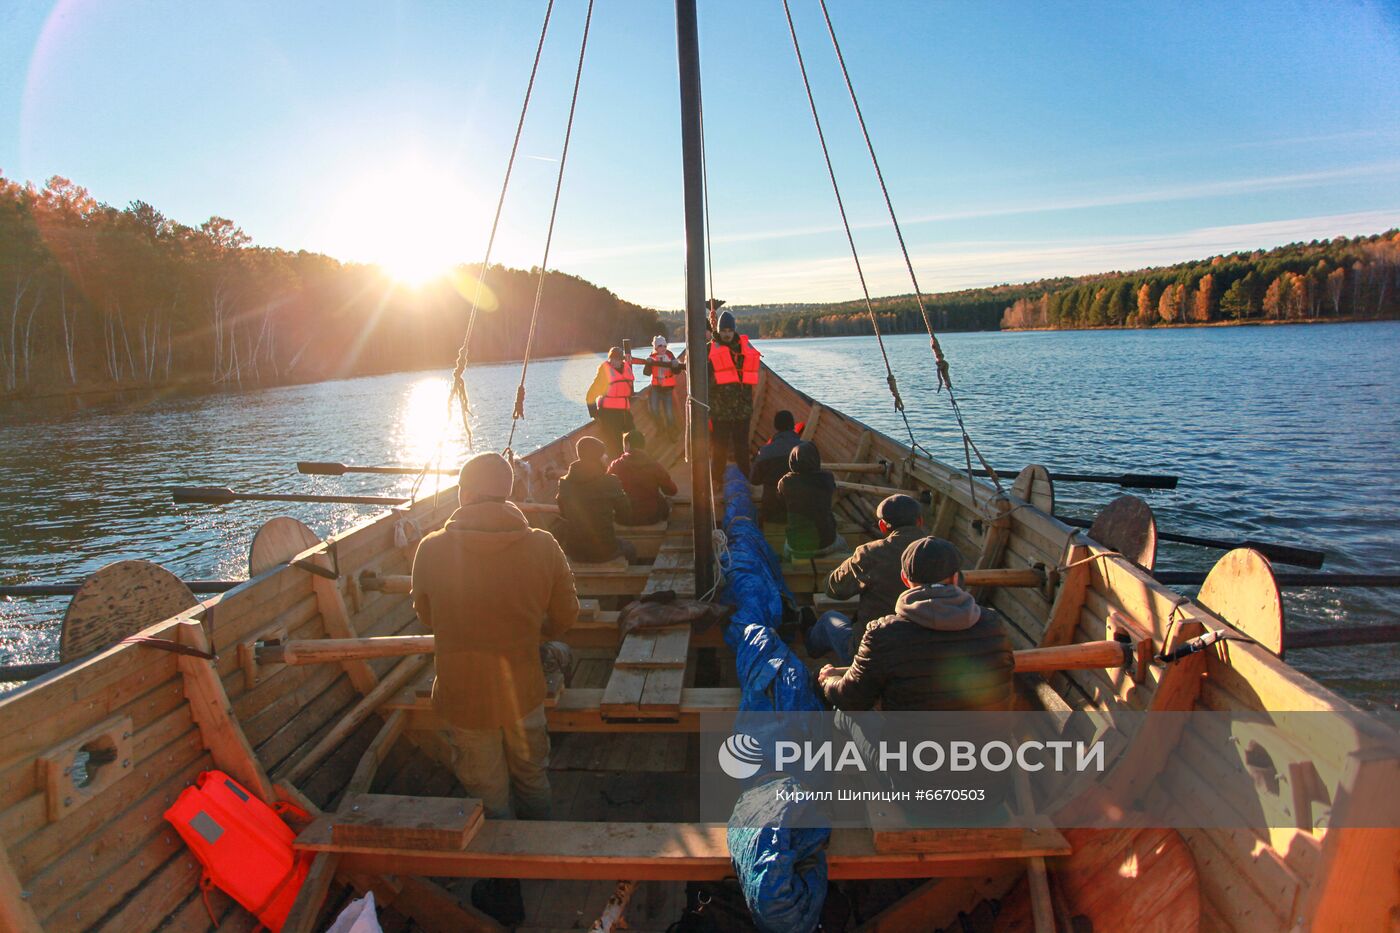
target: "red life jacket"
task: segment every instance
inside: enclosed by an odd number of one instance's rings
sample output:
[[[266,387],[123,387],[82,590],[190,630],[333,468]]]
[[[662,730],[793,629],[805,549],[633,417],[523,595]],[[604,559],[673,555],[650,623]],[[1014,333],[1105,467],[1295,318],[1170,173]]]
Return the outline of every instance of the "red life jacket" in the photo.
[[[199,887],[217,886],[253,914],[274,933],[281,929],[308,873],[312,857],[310,853],[298,854],[292,847],[295,834],[283,821],[278,813],[223,772],[212,770],[199,773],[194,786],[187,787],[165,814],[204,868]]]
[[[620,372],[610,364],[604,364],[610,381],[605,395],[601,397],[598,404],[600,409],[621,410],[629,410],[633,392],[633,383],[634,379],[630,362],[625,364]]]
[[[656,387],[671,388],[676,385],[676,376],[675,371],[667,367],[652,365],[651,384]],[[676,361],[674,355],[668,350],[660,353],[653,352],[648,359],[654,363],[660,362],[667,363]]]
[[[729,346],[716,341],[712,342],[709,353],[709,358],[717,385],[727,385],[741,382],[746,385],[757,385],[761,359],[761,354],[751,346],[747,335],[738,335],[739,349],[743,359],[743,369],[741,373],[736,370],[733,354]]]

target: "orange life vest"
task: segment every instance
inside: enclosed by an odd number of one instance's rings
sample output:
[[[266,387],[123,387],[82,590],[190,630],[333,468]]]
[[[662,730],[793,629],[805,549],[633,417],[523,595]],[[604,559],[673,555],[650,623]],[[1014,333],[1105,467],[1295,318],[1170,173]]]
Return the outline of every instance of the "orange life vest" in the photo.
[[[292,847],[295,834],[278,815],[278,813],[223,772],[212,769],[198,774],[195,785],[185,789],[163,816],[172,824],[204,868],[199,887],[217,886],[259,919],[273,933],[280,931],[310,868],[311,854],[298,854]]]
[[[656,387],[671,388],[676,385],[676,372],[668,367],[653,365],[651,376],[651,384]],[[675,362],[675,356],[669,350],[659,354],[654,351],[649,358],[654,364],[658,362],[666,363]]]
[[[599,408],[611,410],[629,410],[633,392],[633,383],[634,379],[631,364],[627,361],[620,372],[608,363],[604,363],[609,381],[606,393],[599,401]]]
[[[747,335],[738,335],[739,348],[743,358],[743,366],[742,373],[737,371],[730,347],[716,340],[710,345],[709,358],[717,385],[727,385],[741,382],[746,385],[757,385],[761,354],[751,346]]]

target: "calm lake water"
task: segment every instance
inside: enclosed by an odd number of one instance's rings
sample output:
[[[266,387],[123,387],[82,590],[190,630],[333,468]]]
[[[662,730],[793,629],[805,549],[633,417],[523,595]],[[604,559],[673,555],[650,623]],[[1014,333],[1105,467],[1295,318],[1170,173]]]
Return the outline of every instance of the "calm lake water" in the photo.
[[[993,465],[1014,469],[1033,461],[1066,471],[1173,473],[1182,476],[1178,490],[1145,492],[1162,529],[1208,536],[1273,540],[1326,551],[1328,571],[1400,572],[1400,324],[1370,323],[1311,326],[1076,332],[952,334],[942,340],[971,433]],[[418,372],[248,392],[103,405],[59,413],[0,412],[0,583],[78,580],[113,560],[138,557],[157,561],[184,578],[241,578],[252,535],[267,518],[290,513],[323,535],[345,529],[374,508],[244,502],[227,506],[174,505],[166,489],[173,485],[226,485],[241,491],[407,494],[413,477],[306,477],[295,473],[295,460],[420,464],[431,457],[455,466],[468,448],[460,425],[446,420],[447,372]],[[885,387],[878,351],[870,337],[760,342],[768,361],[793,384],[896,437],[906,436]],[[526,453],[584,421],[582,399],[597,357],[532,362],[527,407],[514,447]],[[914,335],[886,339],[918,440],[947,462],[961,463],[961,445],[946,397],[934,394],[928,340]],[[1359,703],[1393,706],[1400,691],[1400,645],[1295,652],[1292,662]],[[1400,590],[1317,589],[1287,592],[1291,625],[1382,624],[1400,619]],[[50,659],[66,600],[0,599],[0,663]],[[499,449],[507,436],[518,363],[476,367],[468,374],[477,449]],[[1061,483],[1055,492],[1061,514],[1089,517],[1120,492],[1113,486]],[[1165,543],[1158,562],[1165,569],[1209,569],[1220,552]]]

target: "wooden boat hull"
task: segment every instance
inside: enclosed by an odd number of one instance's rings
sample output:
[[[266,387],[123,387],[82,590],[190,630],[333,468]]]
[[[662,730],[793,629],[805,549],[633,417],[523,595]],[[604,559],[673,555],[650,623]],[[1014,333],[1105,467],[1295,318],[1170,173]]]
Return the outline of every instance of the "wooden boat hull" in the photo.
[[[326,665],[259,664],[257,642],[422,634],[404,588],[370,583],[408,575],[416,539],[452,514],[457,492],[451,488],[370,519],[142,633],[213,651],[213,661],[138,644],[119,644],[74,661],[0,700],[0,929],[204,929],[210,925],[196,888],[200,869],[161,814],[202,769],[221,767],[265,799],[288,798],[329,814],[347,790],[451,796],[455,785],[415,658],[354,658]],[[553,823],[487,823],[454,855],[330,845],[327,815],[303,835],[303,848],[324,853],[312,871],[317,889],[371,888],[394,910],[424,928],[490,928],[461,898],[422,878],[504,876],[596,881],[569,894],[534,895],[596,916],[615,881],[716,879],[730,872],[722,831],[695,821],[674,789],[694,780],[687,736],[701,711],[733,705],[735,685],[721,658],[707,686],[694,685],[697,653],[719,651],[714,637],[684,645],[687,666],[618,667],[617,610],[641,592],[687,586],[688,508],[680,507],[668,526],[637,530],[638,565],[574,568],[590,610],[573,635],[579,678],[555,696],[550,713],[561,792],[573,789],[568,817]],[[1147,572],[1039,509],[933,460],[800,392],[765,368],[756,399],[751,441],[760,443],[780,408],[792,411],[828,462],[887,464],[885,470],[846,473],[837,513],[851,545],[871,536],[878,495],[858,486],[927,492],[930,530],[956,543],[970,568],[1030,570],[1069,567],[1042,586],[992,586],[980,595],[1006,617],[1016,649],[1106,640],[1125,617],[1159,650],[1184,631],[1221,629],[1225,622],[1154,581]],[[1313,829],[1184,829],[1179,834],[1195,863],[1201,928],[1209,930],[1386,928],[1400,899],[1395,870],[1400,830],[1322,828],[1361,808],[1384,806],[1398,776],[1393,730],[1349,714],[1292,750],[1293,775],[1312,775],[1302,797],[1283,785],[1279,805],[1313,807]],[[1351,706],[1257,644],[1221,642],[1188,668],[1070,670],[1051,677],[1050,689],[1069,708],[1101,710],[1303,710],[1356,714]],[[1030,860],[1067,854],[1062,838],[1021,839],[1012,848],[952,835],[918,854],[880,851],[870,831],[844,830],[835,835],[829,855],[832,878],[944,878],[899,903],[875,929],[928,929],[1010,889]],[[1180,746],[1131,758],[1148,782],[1166,752],[1188,762],[1198,781],[1154,793],[1189,794],[1200,807],[1234,807],[1247,773],[1240,748],[1183,740]],[[586,425],[529,455],[532,498],[547,502]],[[76,753],[110,740],[122,753],[79,788],[71,776]],[[824,606],[819,577],[806,564],[784,568],[798,598]],[[246,913],[215,891],[210,906],[227,928],[253,927]],[[680,886],[652,899],[658,916],[678,913]],[[607,788],[636,785],[637,799],[609,797]],[[654,451],[673,464],[680,456],[673,443]],[[334,567],[334,581],[304,567]]]

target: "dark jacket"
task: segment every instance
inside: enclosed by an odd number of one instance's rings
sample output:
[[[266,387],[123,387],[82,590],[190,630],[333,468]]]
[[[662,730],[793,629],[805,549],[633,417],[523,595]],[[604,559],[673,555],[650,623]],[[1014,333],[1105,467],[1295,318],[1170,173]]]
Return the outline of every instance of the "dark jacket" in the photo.
[[[677,495],[678,489],[667,470],[645,451],[629,451],[612,462],[607,472],[619,480],[627,496],[630,506],[630,518],[622,524],[641,525],[653,524],[667,518],[669,511],[669,503],[662,495]]]
[[[810,442],[800,441],[789,453],[789,472],[778,481],[777,490],[784,501],[787,512],[786,539],[789,549],[796,555],[810,554],[834,544],[838,529],[832,507],[836,488],[834,474],[821,470],[821,458],[817,447]]]
[[[770,440],[759,448],[751,467],[749,479],[750,483],[763,486],[761,513],[762,520],[780,522],[786,520],[786,507],[777,490],[779,480],[787,473],[790,452],[801,440],[795,431],[778,431]]]
[[[564,551],[571,559],[583,562],[601,562],[610,560],[621,554],[613,523],[630,521],[630,504],[618,478],[605,473],[601,461],[574,461],[560,481],[556,499],[563,521],[559,530],[559,539]]]
[[[842,710],[869,710],[879,701],[885,710],[994,711],[1010,709],[1014,663],[1011,644],[997,612],[979,607],[970,594],[956,586],[934,585],[910,589],[898,598],[895,614],[870,622],[853,661],[842,676],[825,678],[819,686],[827,702]]]
[[[557,542],[548,532],[530,528],[522,513],[511,503],[482,502],[458,509],[442,529],[425,536],[418,547],[412,569],[412,598],[418,617],[435,635],[436,677],[431,698],[434,709],[443,720],[462,729],[488,729],[514,724],[541,704],[547,692],[538,650],[541,641],[559,637],[575,623],[579,609],[572,572]]]
[[[854,553],[830,574],[826,584],[827,593],[837,599],[848,600],[859,595],[859,604],[855,634],[857,644],[868,622],[894,613],[897,600],[906,589],[901,577],[901,557],[908,545],[926,536],[925,530],[917,525],[892,529],[886,537],[858,546]]]

